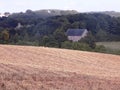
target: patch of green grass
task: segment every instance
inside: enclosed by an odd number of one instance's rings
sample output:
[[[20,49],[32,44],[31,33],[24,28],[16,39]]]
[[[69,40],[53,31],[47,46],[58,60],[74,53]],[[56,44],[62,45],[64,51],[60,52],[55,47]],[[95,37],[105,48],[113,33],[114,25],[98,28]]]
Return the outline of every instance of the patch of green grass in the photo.
[[[106,53],[107,53],[120,55],[120,42],[97,42],[96,45],[103,45],[105,47],[106,51],[103,52]]]
[[[95,44],[100,45],[102,45],[106,48],[114,50],[120,50],[120,42],[98,42]]]

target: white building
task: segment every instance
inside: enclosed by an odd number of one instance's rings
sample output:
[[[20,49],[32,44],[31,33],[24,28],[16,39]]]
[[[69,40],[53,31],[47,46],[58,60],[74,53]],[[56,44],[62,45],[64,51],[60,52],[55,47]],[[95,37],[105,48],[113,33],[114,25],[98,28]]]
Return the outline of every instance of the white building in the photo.
[[[66,33],[66,34],[68,38],[68,40],[73,40],[71,41],[76,42],[79,41],[82,37],[83,39],[86,35],[87,36],[88,31],[86,30],[88,29],[68,29]]]

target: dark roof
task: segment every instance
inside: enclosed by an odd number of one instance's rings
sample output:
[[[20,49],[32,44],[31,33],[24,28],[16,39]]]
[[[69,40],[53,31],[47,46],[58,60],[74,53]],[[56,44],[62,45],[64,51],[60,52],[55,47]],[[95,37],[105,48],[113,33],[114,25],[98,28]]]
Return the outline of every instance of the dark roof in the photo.
[[[84,31],[88,29],[68,29],[66,33],[67,36],[81,36],[84,32]]]

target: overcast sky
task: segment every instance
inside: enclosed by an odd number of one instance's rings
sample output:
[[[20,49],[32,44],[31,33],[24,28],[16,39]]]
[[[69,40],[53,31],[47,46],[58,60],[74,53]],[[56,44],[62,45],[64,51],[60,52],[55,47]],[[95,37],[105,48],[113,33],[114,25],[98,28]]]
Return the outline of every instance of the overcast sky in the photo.
[[[0,12],[21,12],[21,11],[23,12],[27,10],[28,9],[34,10],[47,9],[56,9],[71,10],[76,10],[80,12],[95,11],[116,11],[120,12],[120,0],[0,0]]]

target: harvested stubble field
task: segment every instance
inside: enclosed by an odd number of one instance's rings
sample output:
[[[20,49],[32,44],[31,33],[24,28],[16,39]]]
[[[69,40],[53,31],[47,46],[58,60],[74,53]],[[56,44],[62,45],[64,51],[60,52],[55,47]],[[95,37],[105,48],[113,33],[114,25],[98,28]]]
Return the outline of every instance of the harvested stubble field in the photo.
[[[2,45],[0,45],[0,90],[120,90],[120,56],[114,55],[97,53],[89,52],[78,51],[62,49],[48,48],[42,47],[22,46]]]

